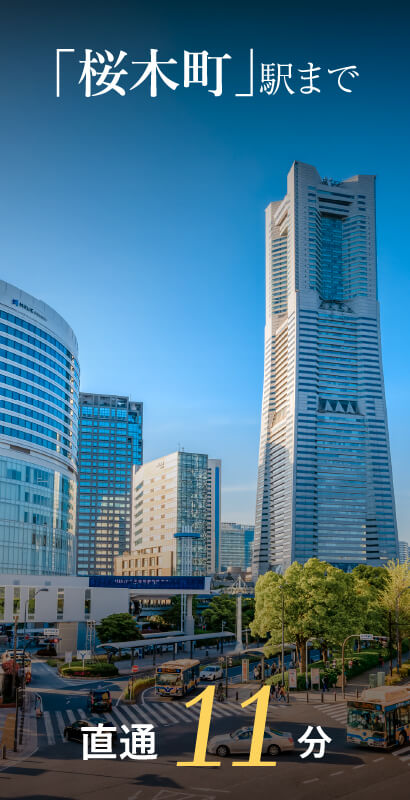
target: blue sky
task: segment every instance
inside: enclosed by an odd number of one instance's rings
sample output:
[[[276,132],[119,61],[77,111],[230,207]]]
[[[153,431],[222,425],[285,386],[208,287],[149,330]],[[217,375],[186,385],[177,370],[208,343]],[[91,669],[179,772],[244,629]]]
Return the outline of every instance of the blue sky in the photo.
[[[3,13],[1,58],[2,140],[1,222],[2,277],[54,306],[73,327],[79,340],[83,391],[123,393],[145,403],[144,451],[146,460],[181,447],[223,458],[223,518],[252,522],[255,504],[264,335],[264,207],[285,193],[287,173],[294,159],[314,164],[320,173],[342,179],[357,173],[377,174],[378,258],[385,377],[400,538],[410,538],[408,388],[409,337],[408,185],[409,185],[407,51],[408,12],[393,1],[388,14],[373,3],[348,3],[339,8],[321,2],[276,8],[257,0],[249,7],[211,2],[194,8],[186,3],[92,2],[57,4],[25,1]],[[181,84],[183,49],[233,57],[224,63],[224,94],[217,99],[202,86],[180,87],[175,92],[160,84],[157,99],[149,98],[146,83],[124,97],[111,93],[86,99],[83,85],[77,86],[85,48],[128,52],[130,60],[147,60],[150,47],[158,48],[160,61],[175,58],[179,64],[163,68],[168,75]],[[321,67],[321,93],[303,96],[294,80],[295,96],[281,91],[274,96],[259,93],[260,62],[292,63],[295,71],[311,61]],[[351,85],[351,95],[338,90],[327,69],[356,64],[361,75]],[[75,48],[76,54],[62,63],[62,98],[55,99],[55,50],[59,47]],[[237,98],[235,92],[246,92],[250,46],[255,49],[255,97]]]

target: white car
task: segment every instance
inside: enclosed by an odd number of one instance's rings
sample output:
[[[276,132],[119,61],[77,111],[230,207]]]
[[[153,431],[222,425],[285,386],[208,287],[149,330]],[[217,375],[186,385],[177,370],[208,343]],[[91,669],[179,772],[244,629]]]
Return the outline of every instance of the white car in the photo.
[[[214,665],[207,665],[200,673],[200,679],[203,680],[211,681],[215,680],[219,680],[223,678],[223,671],[221,667]]]
[[[253,731],[253,727],[242,727],[232,733],[215,736],[208,741],[208,752],[216,755],[220,757],[226,757],[232,754],[249,753],[250,749]],[[262,751],[262,753],[273,757],[278,755],[282,752],[294,749],[294,741],[291,732],[283,732],[273,729],[265,728]]]

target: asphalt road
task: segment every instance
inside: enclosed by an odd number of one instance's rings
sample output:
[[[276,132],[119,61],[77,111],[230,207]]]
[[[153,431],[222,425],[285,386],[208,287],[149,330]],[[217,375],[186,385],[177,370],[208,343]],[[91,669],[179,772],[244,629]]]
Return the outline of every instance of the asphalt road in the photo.
[[[37,664],[34,673],[33,687],[42,694],[46,713],[38,725],[38,750],[33,756],[0,772],[0,797],[25,800],[167,800],[250,800],[254,797],[281,800],[332,800],[337,797],[346,800],[377,800],[393,792],[395,800],[407,800],[409,793],[410,747],[395,753],[354,748],[346,744],[342,704],[312,705],[296,701],[290,704],[272,704],[268,717],[269,727],[292,732],[297,750],[277,757],[277,767],[231,767],[232,758],[223,759],[220,767],[176,767],[176,761],[192,761],[197,729],[197,715],[185,708],[184,701],[158,701],[150,690],[145,693],[142,705],[113,707],[113,720],[104,720],[108,725],[114,721],[122,738],[121,723],[131,726],[142,712],[155,726],[157,760],[139,762],[120,758],[123,747],[121,741],[113,747],[116,759],[83,760],[81,743],[63,741],[63,727],[82,710],[84,717],[88,689],[97,682],[84,681],[80,684],[63,681],[43,664]],[[226,733],[253,721],[253,708],[244,711],[230,697],[228,703],[215,704],[210,735]],[[323,759],[300,759],[305,746],[296,742],[309,725],[320,725],[332,740]],[[105,682],[118,695],[120,687],[119,682]],[[235,760],[247,760],[247,756],[235,756]],[[211,762],[217,760],[215,756],[207,756]]]

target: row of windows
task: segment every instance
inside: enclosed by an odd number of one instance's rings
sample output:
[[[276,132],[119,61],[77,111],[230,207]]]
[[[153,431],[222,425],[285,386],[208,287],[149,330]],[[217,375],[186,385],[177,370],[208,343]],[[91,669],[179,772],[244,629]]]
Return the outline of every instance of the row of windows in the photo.
[[[64,457],[69,458],[71,453],[59,445],[42,438],[35,436],[24,431],[17,430],[14,428],[10,428],[6,426],[0,425],[0,434],[11,437],[22,439],[62,454]]]
[[[0,343],[13,350],[16,350],[30,356],[35,359],[42,362],[64,377],[69,381],[74,378],[74,373],[65,369],[52,359],[47,357],[33,349],[13,340],[3,336],[0,336]]]
[[[20,330],[11,327],[3,323],[0,323],[0,330],[24,341],[47,353],[64,365],[67,370],[71,371],[73,362],[76,368],[76,376],[78,379],[78,366],[76,361],[71,362],[66,360],[65,358],[43,342],[27,334]],[[37,359],[40,356],[36,355]]]
[[[68,437],[70,434],[70,430],[63,425],[47,416],[39,412],[33,411],[23,406],[20,406],[6,401],[0,400],[0,408],[13,412],[16,414],[32,418],[50,425],[66,434]],[[69,440],[64,440],[67,445],[69,445]],[[13,424],[22,424],[19,422],[13,422]]]
[[[0,357],[4,358],[29,368],[35,370],[36,374],[40,374],[50,378],[57,384],[65,389],[67,394],[71,392],[71,384],[60,378],[48,369],[22,356],[20,356],[12,352],[0,348]],[[53,384],[52,386],[53,390],[54,391]]]
[[[67,356],[71,360],[73,360],[78,369],[78,364],[71,353],[63,344],[46,332],[33,324],[10,313],[0,310],[0,318],[13,323],[21,328],[28,330],[51,344]]]

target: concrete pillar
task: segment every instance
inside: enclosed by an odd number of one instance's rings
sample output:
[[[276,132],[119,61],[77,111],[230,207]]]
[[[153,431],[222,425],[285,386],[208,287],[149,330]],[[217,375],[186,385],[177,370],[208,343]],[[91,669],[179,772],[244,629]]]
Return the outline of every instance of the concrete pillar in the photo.
[[[177,643],[175,642],[173,646],[174,650],[174,659],[177,659]]]
[[[239,593],[236,597],[236,645],[235,649],[238,651],[243,651],[242,632],[242,597]]]
[[[188,594],[186,597],[186,612],[184,630],[184,634],[189,636],[194,634],[194,618],[192,612],[192,594]]]

